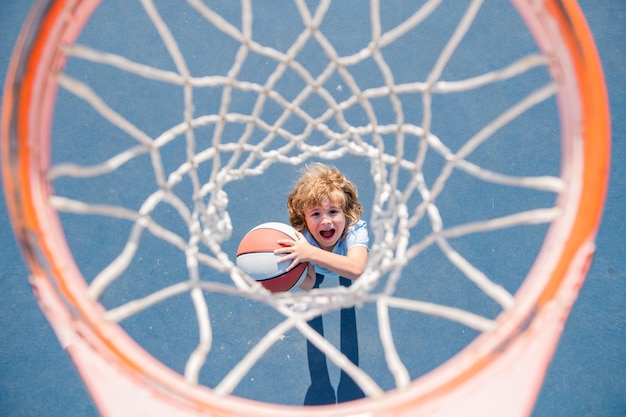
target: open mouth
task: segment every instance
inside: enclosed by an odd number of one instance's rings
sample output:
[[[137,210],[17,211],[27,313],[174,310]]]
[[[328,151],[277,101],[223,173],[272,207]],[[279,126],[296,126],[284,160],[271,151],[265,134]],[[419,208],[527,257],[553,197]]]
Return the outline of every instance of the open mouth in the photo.
[[[333,237],[335,233],[335,230],[333,229],[329,229],[331,230],[324,230],[320,231],[320,235],[325,239],[329,239]]]

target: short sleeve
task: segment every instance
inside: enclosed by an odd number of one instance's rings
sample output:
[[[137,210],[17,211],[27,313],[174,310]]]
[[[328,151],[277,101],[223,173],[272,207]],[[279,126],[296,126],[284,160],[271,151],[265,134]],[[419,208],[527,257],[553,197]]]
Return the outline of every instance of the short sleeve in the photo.
[[[367,248],[369,243],[369,237],[367,227],[367,223],[363,220],[359,220],[349,231],[346,237],[346,248],[349,249],[355,246],[363,246]]]

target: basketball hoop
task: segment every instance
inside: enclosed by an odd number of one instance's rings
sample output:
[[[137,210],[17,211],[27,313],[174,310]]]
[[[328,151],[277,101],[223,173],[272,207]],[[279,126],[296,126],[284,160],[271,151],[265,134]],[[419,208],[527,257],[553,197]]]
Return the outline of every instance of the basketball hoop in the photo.
[[[253,35],[252,24],[261,6],[242,0],[239,26],[200,0],[187,1],[193,14],[236,45],[233,66],[223,74],[192,75],[187,58],[157,6],[150,0],[141,1],[146,17],[158,33],[175,69],[154,68],[125,56],[75,43],[100,4],[97,0],[41,0],[34,6],[15,49],[6,81],[2,118],[2,166],[6,198],[16,236],[31,272],[31,284],[42,309],[76,365],[102,415],[202,416],[310,416],[391,415],[396,416],[529,415],[568,315],[589,268],[607,187],[610,138],[608,105],[602,70],[589,29],[575,0],[512,1],[540,51],[512,59],[507,65],[447,81],[445,71],[481,11],[482,1],[468,1],[425,77],[407,82],[385,58],[385,49],[403,41],[412,31],[441,17],[439,1],[428,1],[390,28],[381,25],[384,5],[372,0],[366,27],[369,40],[345,55],[325,31],[334,9],[324,0],[312,11],[304,1],[294,1],[301,31],[285,49],[267,45]],[[305,293],[271,294],[242,271],[223,248],[231,239],[228,185],[264,174],[273,164],[297,165],[310,159],[339,160],[349,154],[368,162],[375,191],[370,223],[375,237],[366,273],[348,288],[327,288]],[[368,398],[331,406],[295,407],[239,397],[234,393],[244,376],[289,330],[303,335],[358,384]],[[561,160],[558,175],[505,174],[471,162],[472,153],[521,115],[555,98],[560,128]],[[153,136],[146,133],[114,109],[95,87],[66,68],[84,64],[119,72],[177,88],[185,102],[180,122]],[[217,384],[203,386],[201,371],[215,348],[207,294],[220,294],[261,303],[282,317]],[[425,375],[413,380],[395,344],[389,313],[394,308],[453,321],[481,333],[455,356]],[[434,96],[469,92],[524,77],[534,69],[544,70],[546,80],[470,134],[454,150],[436,133]],[[547,229],[536,259],[519,288],[512,292],[489,277],[449,242],[455,238],[538,224]],[[182,293],[190,296],[200,339],[180,373],[153,356],[119,323]],[[80,100],[134,144],[92,163],[53,162],[54,118],[61,91]],[[388,390],[307,325],[307,321],[323,313],[365,304],[376,309],[382,351],[380,361],[386,363],[395,385]],[[501,310],[495,318],[440,303],[413,299],[398,292],[405,266],[432,248]],[[445,224],[439,200],[453,184],[453,172],[467,174],[467,181],[550,194],[556,203],[449,226]],[[186,278],[139,297],[111,305],[107,294],[138,256],[144,233],[158,238],[184,258]],[[62,217],[67,213],[100,216],[129,222],[128,237],[113,260],[89,278],[77,264]],[[115,173],[139,158],[149,159],[155,187],[136,209],[57,193],[61,179],[81,180]],[[238,77],[251,55],[273,63],[264,83]],[[218,88],[222,99],[214,112],[195,112],[194,90]],[[160,152],[178,139],[185,143],[185,161],[170,170]],[[299,57],[311,43],[327,63],[318,73],[307,68]],[[380,85],[364,87],[356,74],[365,61],[379,70]],[[419,96],[421,123],[406,120],[404,96]],[[156,219],[156,207],[166,204],[186,234]],[[438,174],[426,182],[427,153],[439,156]],[[305,85],[290,97],[280,88],[292,78]],[[380,97],[394,110],[390,120],[377,114]],[[237,97],[254,94],[247,112],[235,107]],[[172,191],[188,180],[191,198],[186,201]],[[211,142],[200,147],[196,134],[210,126]],[[311,96],[326,109],[317,115],[307,105]],[[204,279],[202,269],[212,269],[221,279]],[[265,115],[275,106],[275,118]],[[417,236],[425,223],[427,232]]]

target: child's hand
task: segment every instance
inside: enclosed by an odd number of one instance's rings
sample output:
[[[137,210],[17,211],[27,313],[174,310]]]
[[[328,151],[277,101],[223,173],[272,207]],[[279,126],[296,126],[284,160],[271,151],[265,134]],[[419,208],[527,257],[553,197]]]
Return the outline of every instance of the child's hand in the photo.
[[[274,254],[285,254],[278,260],[279,264],[281,262],[291,261],[290,265],[286,268],[286,272],[290,270],[300,263],[304,262],[308,262],[311,260],[314,253],[317,248],[310,244],[306,239],[302,233],[296,231],[297,240],[281,239],[277,241],[281,248],[275,250]]]

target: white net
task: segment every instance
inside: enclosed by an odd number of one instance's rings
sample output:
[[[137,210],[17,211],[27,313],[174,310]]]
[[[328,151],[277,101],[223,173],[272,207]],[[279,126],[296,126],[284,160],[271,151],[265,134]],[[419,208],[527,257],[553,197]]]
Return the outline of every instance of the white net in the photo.
[[[58,76],[60,91],[53,143],[54,163],[47,176],[57,189],[49,202],[61,214],[70,245],[89,286],[89,298],[106,306],[105,318],[120,324],[155,357],[182,373],[191,384],[203,383],[221,395],[234,394],[272,402],[296,403],[301,400],[263,393],[260,381],[288,372],[305,375],[304,337],[324,353],[340,371],[350,376],[367,396],[376,397],[388,389],[401,388],[459,351],[479,333],[496,329],[499,315],[515,305],[514,295],[538,251],[549,224],[561,214],[555,197],[565,189],[559,174],[559,129],[553,97],[559,85],[547,75],[551,58],[538,53],[511,5],[483,1],[445,2],[438,1],[355,4],[297,1],[269,7],[259,2],[208,2],[189,0],[185,7],[144,0],[140,4],[103,2],[77,44],[63,46],[70,59],[66,70]],[[247,229],[267,221],[285,221],[286,197],[302,165],[315,160],[327,161],[343,170],[359,187],[372,242],[366,272],[348,288],[332,283],[310,292],[270,294],[234,266],[234,248]],[[336,345],[333,334],[322,336],[308,321],[323,314],[329,327],[336,312],[357,306],[361,363],[357,364]],[[99,35],[124,31],[124,41],[108,42]]]

